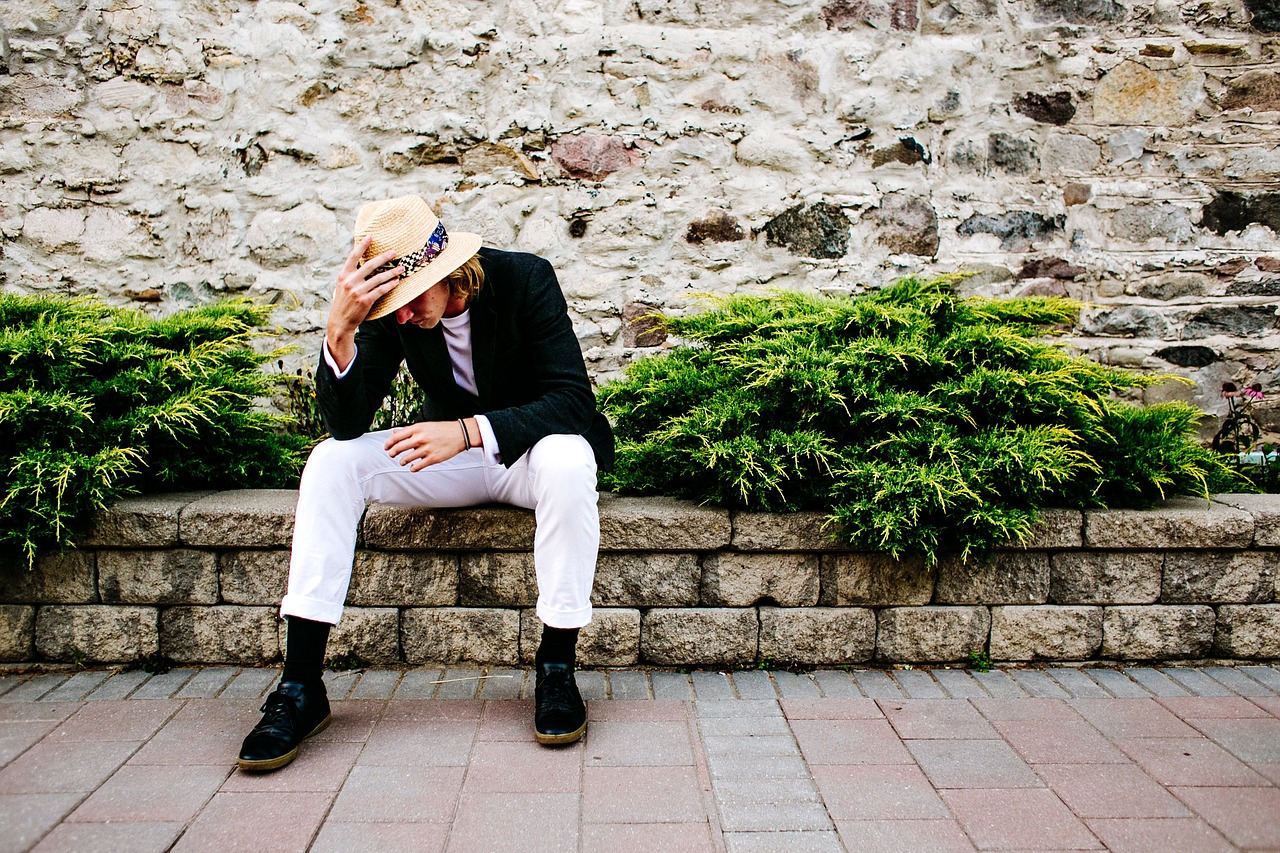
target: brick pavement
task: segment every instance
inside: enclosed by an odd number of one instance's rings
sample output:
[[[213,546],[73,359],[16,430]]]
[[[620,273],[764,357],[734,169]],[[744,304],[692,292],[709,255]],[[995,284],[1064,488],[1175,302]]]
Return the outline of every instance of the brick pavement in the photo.
[[[564,748],[541,748],[531,739],[530,673],[513,669],[380,669],[327,675],[336,720],[287,769],[257,777],[233,769],[238,742],[257,719],[257,702],[274,683],[276,670],[184,667],[161,675],[103,670],[44,674],[0,674],[0,851],[198,850],[699,851],[899,851],[1016,850],[1215,851],[1280,850],[1280,667],[1258,665],[1233,667],[1050,668],[977,672],[956,670],[685,673],[633,670],[579,673],[592,721],[587,740]]]

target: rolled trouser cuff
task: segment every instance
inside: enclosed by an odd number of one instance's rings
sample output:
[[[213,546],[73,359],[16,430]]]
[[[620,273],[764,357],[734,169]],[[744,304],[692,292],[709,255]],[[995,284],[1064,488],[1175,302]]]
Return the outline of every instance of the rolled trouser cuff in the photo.
[[[282,600],[280,610],[280,617],[293,616],[319,622],[325,622],[336,626],[341,618],[343,611],[343,604],[295,594],[286,594]]]
[[[591,621],[592,609],[590,605],[574,610],[554,610],[539,603],[536,608],[536,613],[539,619],[546,625],[552,628],[563,629],[582,628]]]

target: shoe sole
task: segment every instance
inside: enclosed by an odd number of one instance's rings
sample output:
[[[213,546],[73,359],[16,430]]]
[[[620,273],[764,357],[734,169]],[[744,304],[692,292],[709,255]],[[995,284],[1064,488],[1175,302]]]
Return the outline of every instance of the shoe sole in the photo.
[[[243,770],[251,772],[263,772],[278,769],[292,762],[298,755],[299,747],[295,746],[291,751],[273,759],[253,760],[238,758],[237,765]],[[330,714],[316,726],[313,730],[303,737],[303,741],[321,732],[329,726],[332,721],[332,714]]]
[[[551,735],[538,732],[535,728],[535,738],[538,743],[544,745],[561,745],[576,742],[582,738],[587,728],[587,722],[586,721],[575,731],[562,734]]]

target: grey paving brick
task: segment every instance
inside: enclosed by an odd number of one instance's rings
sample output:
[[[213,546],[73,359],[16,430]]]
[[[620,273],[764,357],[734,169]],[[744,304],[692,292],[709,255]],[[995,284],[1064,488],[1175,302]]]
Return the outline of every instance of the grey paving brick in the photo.
[[[864,695],[871,698],[884,699],[892,699],[905,698],[901,689],[886,673],[876,670],[856,670],[850,673],[851,677],[858,685]]]
[[[1070,694],[1057,683],[1042,672],[1034,670],[1008,670],[1007,675],[1029,694],[1037,698],[1070,698]]]
[[[620,670],[609,673],[610,694],[613,699],[634,700],[643,700],[651,698],[650,686],[648,673],[642,670]]]
[[[699,700],[706,699],[730,699],[735,697],[732,686],[725,673],[710,671],[696,671],[691,674],[696,696]]]
[[[0,676],[0,696],[4,695],[25,681],[25,677],[15,674],[5,674]]]
[[[61,673],[49,673],[30,677],[15,687],[0,698],[0,702],[27,702],[36,701],[66,681],[69,676]]]
[[[1193,694],[1199,696],[1230,696],[1234,694],[1231,690],[1196,669],[1184,667],[1165,667],[1160,670]]]
[[[776,700],[743,700],[721,699],[719,700],[698,700],[695,704],[695,711],[700,718],[740,718],[763,717],[782,717],[781,707]]]
[[[1001,670],[992,670],[987,672],[970,671],[971,676],[994,698],[1022,698],[1030,695],[1025,691],[1005,672]]]
[[[783,698],[820,698],[821,694],[816,683],[809,674],[784,671],[770,672],[779,695]]]
[[[520,698],[524,683],[529,671],[521,669],[490,669],[485,673],[489,676],[480,685],[477,692],[478,698],[498,700],[515,699]]]
[[[790,853],[844,853],[844,848],[835,832],[831,831],[791,831],[787,832],[765,831],[763,832],[725,832],[724,837],[727,853],[776,853],[781,850]]]
[[[138,687],[150,678],[150,674],[139,670],[129,670],[121,672],[116,672],[103,682],[91,693],[85,697],[85,701],[112,701],[126,698]]]
[[[740,803],[720,801],[721,825],[725,832],[744,831],[774,831],[778,832],[816,830],[830,830],[832,825],[824,806],[819,803]]]
[[[350,691],[359,680],[360,672],[356,670],[336,672],[327,670],[323,676],[329,700],[340,700],[345,699]]]
[[[773,778],[720,778],[716,780],[713,788],[716,798],[741,803],[762,802],[821,802],[821,797],[811,779],[807,777],[777,777]]]
[[[1257,665],[1239,666],[1240,671],[1280,694],[1280,668],[1273,666]]]
[[[1126,674],[1120,671],[1100,668],[1089,671],[1091,677],[1106,690],[1109,694],[1118,698],[1149,698],[1152,694],[1139,683],[1134,681]]]
[[[389,669],[377,668],[364,671],[351,694],[353,699],[390,699],[403,673],[400,669]]]
[[[43,696],[42,701],[80,701],[110,676],[109,670],[91,670],[74,674],[60,685]]]
[[[934,678],[952,698],[988,698],[989,695],[967,670],[934,669],[932,673]]]
[[[280,669],[273,668],[243,668],[239,673],[223,691],[221,697],[225,699],[240,699],[259,698],[263,696],[276,684],[280,677]]]
[[[1252,697],[1272,696],[1277,694],[1267,686],[1248,676],[1241,668],[1231,667],[1206,667],[1201,672],[1228,688],[1234,693],[1241,696]]]
[[[654,698],[660,700],[690,701],[694,698],[691,682],[688,675],[684,673],[658,671],[651,673],[650,677]]]
[[[847,671],[841,670],[816,670],[813,676],[824,697],[831,698],[857,698],[863,695],[860,690]]]
[[[1147,667],[1124,668],[1123,672],[1156,696],[1181,696],[1190,695],[1189,691],[1158,670]]]
[[[709,735],[704,732],[703,743],[709,760],[720,757],[773,756],[800,755],[799,748],[790,733],[769,735]]]
[[[400,699],[419,699],[432,698],[435,694],[438,687],[437,683],[443,676],[443,670],[436,668],[417,668],[406,671],[396,688],[393,698]]]
[[[732,680],[738,696],[743,699],[769,699],[776,698],[778,694],[777,689],[769,673],[761,670],[747,670],[733,673]]]
[[[195,676],[197,669],[184,667],[171,670],[167,672],[155,674],[136,689],[130,698],[137,699],[159,699],[170,698],[190,680]]]
[[[704,737],[715,736],[775,736],[782,735],[791,736],[791,730],[786,719],[781,716],[716,717],[699,717],[699,729]]]
[[[928,671],[916,670],[896,670],[891,673],[891,676],[908,698],[925,699],[936,699],[947,698],[947,694]]]
[[[227,686],[237,673],[238,669],[234,667],[209,667],[199,670],[196,675],[174,694],[174,698],[214,698]]]
[[[597,671],[578,671],[576,675],[578,687],[583,699],[587,701],[599,701],[607,698],[606,683],[604,673]],[[531,691],[534,679],[529,679]]]
[[[479,678],[483,673],[480,669],[469,668],[447,668],[440,679],[435,698],[440,699],[474,699],[480,683]]]
[[[1091,677],[1091,671],[1067,667],[1056,667],[1045,670],[1046,674],[1054,680],[1073,697],[1083,697],[1106,698],[1111,695]]]

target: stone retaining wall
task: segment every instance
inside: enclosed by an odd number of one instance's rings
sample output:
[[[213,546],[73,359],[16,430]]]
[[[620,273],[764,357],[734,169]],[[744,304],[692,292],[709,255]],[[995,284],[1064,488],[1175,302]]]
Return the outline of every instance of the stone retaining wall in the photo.
[[[927,569],[921,561],[848,550],[823,537],[821,515],[733,512],[667,499],[601,496],[602,549],[594,591],[595,619],[580,635],[580,660],[584,665],[747,666],[763,661],[815,665],[964,662],[969,654],[988,651],[994,661],[1158,660],[1207,658],[1280,659],[1280,591],[1277,587],[1280,495],[1222,495],[1208,502],[1178,498],[1150,511],[1049,511],[1027,547],[997,551],[967,565],[952,559]],[[32,573],[13,565],[0,572],[0,661],[128,661],[158,653],[179,662],[265,663],[279,659],[284,632],[275,612],[285,585],[296,492],[263,490],[151,496],[127,500],[104,514],[81,550],[44,558]],[[330,643],[331,655],[353,653],[369,663],[477,662],[505,665],[531,661],[537,642],[532,512],[504,507],[436,511],[376,506],[364,517],[347,610]]]

